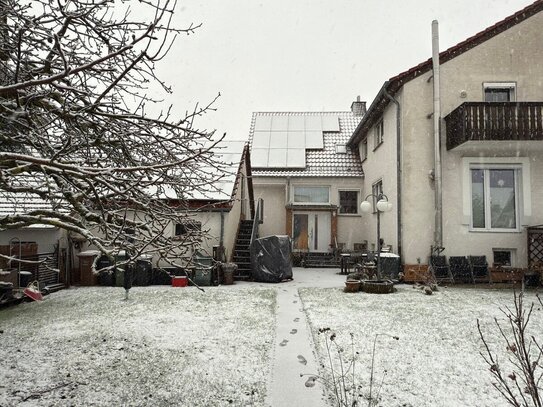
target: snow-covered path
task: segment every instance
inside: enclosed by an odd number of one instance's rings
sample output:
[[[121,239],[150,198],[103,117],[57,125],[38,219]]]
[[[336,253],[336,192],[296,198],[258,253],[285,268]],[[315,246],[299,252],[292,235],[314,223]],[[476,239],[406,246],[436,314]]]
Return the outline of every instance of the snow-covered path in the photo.
[[[324,392],[320,382],[314,382],[312,387],[306,387],[305,383],[310,376],[300,376],[300,374],[317,374],[319,370],[316,360],[314,347],[310,331],[298,292],[298,288],[309,287],[331,287],[342,286],[346,276],[340,276],[337,269],[309,269],[295,268],[294,273],[294,281],[278,284],[276,324],[276,339],[274,347],[274,357],[271,380],[268,387],[268,393],[267,404],[274,407],[288,407],[292,406],[307,407],[322,407],[327,406],[324,397]]]

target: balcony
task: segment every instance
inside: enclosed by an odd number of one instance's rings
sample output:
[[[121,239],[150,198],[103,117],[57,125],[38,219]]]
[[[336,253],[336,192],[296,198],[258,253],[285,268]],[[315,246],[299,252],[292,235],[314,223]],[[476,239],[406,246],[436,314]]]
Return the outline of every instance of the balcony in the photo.
[[[501,103],[487,102],[465,102],[444,118],[446,123],[447,151],[469,141],[526,141],[543,140],[543,102],[505,102]]]

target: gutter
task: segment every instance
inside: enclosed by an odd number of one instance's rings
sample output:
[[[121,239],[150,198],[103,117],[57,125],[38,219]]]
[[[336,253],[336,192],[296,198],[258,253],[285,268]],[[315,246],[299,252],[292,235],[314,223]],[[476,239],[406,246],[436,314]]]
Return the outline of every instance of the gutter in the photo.
[[[383,85],[370,106],[367,110],[364,116],[354,131],[352,136],[347,143],[347,146],[352,149],[356,148],[357,144],[362,140],[359,134],[369,121],[372,125],[373,116],[376,112],[382,100],[386,100],[385,94],[390,84],[390,81],[386,81]]]
[[[398,100],[388,93],[385,86],[383,86],[383,93],[396,107],[396,138],[397,148],[396,152],[397,164],[396,168],[397,190],[397,238],[398,254],[400,257],[400,266],[402,263],[402,190],[402,178],[401,155],[401,106]]]

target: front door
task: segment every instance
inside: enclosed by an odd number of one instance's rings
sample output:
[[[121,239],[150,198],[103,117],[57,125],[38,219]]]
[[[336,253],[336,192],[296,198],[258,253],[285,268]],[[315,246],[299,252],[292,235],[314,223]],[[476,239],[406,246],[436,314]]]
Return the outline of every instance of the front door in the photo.
[[[292,233],[293,241],[293,249],[314,252],[327,252],[331,242],[331,216],[330,212],[298,212],[293,214],[293,229]]]

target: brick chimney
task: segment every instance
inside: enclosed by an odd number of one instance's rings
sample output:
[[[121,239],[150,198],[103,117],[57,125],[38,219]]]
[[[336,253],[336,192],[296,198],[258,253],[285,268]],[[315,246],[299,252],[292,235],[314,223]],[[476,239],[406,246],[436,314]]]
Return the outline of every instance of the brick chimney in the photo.
[[[360,96],[357,96],[357,100],[352,103],[351,108],[352,114],[355,116],[363,116],[366,112],[366,102],[364,101],[360,101]]]

